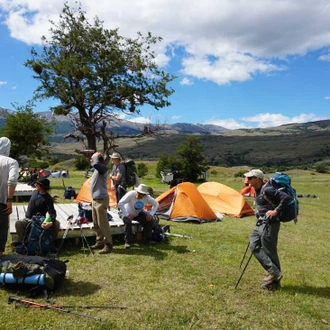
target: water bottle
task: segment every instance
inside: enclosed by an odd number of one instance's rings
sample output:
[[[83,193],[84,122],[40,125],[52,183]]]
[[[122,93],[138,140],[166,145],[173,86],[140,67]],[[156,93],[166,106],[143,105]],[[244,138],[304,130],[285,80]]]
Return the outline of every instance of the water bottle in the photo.
[[[48,223],[52,221],[51,216],[47,216],[43,222],[44,223]]]

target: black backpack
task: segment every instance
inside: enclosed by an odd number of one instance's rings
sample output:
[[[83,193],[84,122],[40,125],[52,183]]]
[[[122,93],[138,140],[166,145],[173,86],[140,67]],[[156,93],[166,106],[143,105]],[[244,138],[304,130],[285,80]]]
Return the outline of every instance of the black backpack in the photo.
[[[132,187],[136,185],[136,179],[137,171],[135,162],[132,159],[128,159],[124,161],[125,169],[125,175],[126,177],[125,182],[127,187]]]
[[[75,198],[76,196],[77,195],[75,190],[70,186],[66,188],[65,187],[64,198],[67,199],[72,199],[72,197]]]
[[[66,274],[67,267],[65,262],[59,260],[41,257],[39,256],[26,256],[13,254],[11,255],[3,255],[0,261],[0,283],[13,287],[13,286],[21,288],[26,287],[29,291],[29,298],[35,298],[43,294],[48,301],[49,294],[59,289],[63,284]]]
[[[17,253],[25,255],[35,255],[44,256],[48,254],[51,250],[52,246],[52,229],[44,230],[41,226],[46,217],[38,215],[32,217],[31,221],[26,226],[23,238],[22,244],[16,247],[15,249]]]

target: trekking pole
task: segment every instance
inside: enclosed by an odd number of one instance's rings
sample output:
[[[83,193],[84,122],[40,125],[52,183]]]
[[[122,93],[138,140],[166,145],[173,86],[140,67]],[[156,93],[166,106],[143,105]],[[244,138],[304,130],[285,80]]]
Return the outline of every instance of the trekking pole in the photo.
[[[70,215],[67,219],[67,226],[64,233],[58,250],[55,256],[55,258],[58,258],[59,252],[60,252],[62,248],[67,235],[70,228],[72,224],[71,221],[73,219],[73,215]]]
[[[242,278],[249,263],[255,250],[257,246],[256,244],[255,246],[242,272],[235,286],[235,290],[236,289]],[[268,223],[266,222],[261,234],[260,237],[262,236]],[[244,259],[245,256],[247,252],[249,245],[248,243],[248,245],[243,258]],[[264,221],[268,218],[264,217],[263,219]],[[243,261],[243,260],[242,260],[241,265]],[[258,221],[257,222],[258,224]]]
[[[79,306],[71,305],[61,305],[56,307],[63,308],[75,308],[80,309],[78,308],[91,309],[95,309],[93,308],[100,309],[128,309],[128,307],[126,306],[115,306],[103,305],[105,306],[99,305],[94,306],[92,305],[83,305]]]
[[[239,268],[241,268],[241,267],[246,256],[247,252],[249,248],[250,242],[248,242],[246,249],[240,264]]]
[[[82,243],[84,253],[85,255],[85,243],[88,248],[92,256],[94,257],[94,253],[89,244],[86,237],[83,232],[82,227],[82,222],[78,220],[77,223],[80,228],[80,231]]]
[[[180,234],[177,234],[165,232],[166,237],[167,236],[170,236],[179,237],[192,239],[193,238],[192,236],[188,236]]]
[[[240,282],[242,278],[249,263],[252,257],[253,253],[252,251],[251,254],[241,274],[235,286],[235,290],[236,289]]]
[[[32,301],[21,299],[19,297],[9,296],[8,300],[8,304],[11,304],[12,302],[19,303],[26,306],[27,308],[32,307],[38,308],[42,308],[54,310],[61,312],[73,314],[75,315],[84,317],[99,321],[101,321],[101,318],[95,317],[85,314],[76,312],[61,308],[61,306],[55,306],[44,304],[37,303]]]

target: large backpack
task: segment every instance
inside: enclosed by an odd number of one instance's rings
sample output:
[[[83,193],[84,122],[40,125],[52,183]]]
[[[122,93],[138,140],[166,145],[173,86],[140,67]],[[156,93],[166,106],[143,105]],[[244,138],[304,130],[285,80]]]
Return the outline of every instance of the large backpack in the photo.
[[[131,159],[128,159],[124,161],[125,168],[126,182],[125,180],[126,184],[127,187],[131,187],[136,185],[137,178],[137,170],[135,162]]]
[[[299,211],[299,203],[297,198],[296,191],[291,185],[291,178],[286,174],[281,172],[277,172],[271,176],[268,181],[262,188],[262,193],[265,200],[271,205],[274,210],[276,206],[266,194],[264,191],[266,185],[271,185],[277,189],[283,191],[287,194],[291,196],[292,199],[290,203],[286,205],[278,217],[281,222],[288,222],[294,220],[295,224],[298,221],[297,218]]]
[[[32,216],[32,218],[26,226],[23,238],[22,245],[16,246],[16,252],[20,254],[29,255],[35,255],[44,256],[48,254],[51,250],[52,246],[52,229],[44,230],[41,226],[46,217],[37,215],[36,216]]]
[[[66,262],[58,260],[46,258],[38,256],[28,256],[13,254],[11,255],[3,255],[0,261],[0,281],[3,285],[14,286],[21,288],[26,287],[29,291],[29,297],[34,298],[40,295],[44,295],[46,299],[48,298],[50,293],[58,290],[61,286],[65,278],[67,269]]]
[[[64,198],[67,199],[72,199],[72,197],[75,198],[76,196],[77,195],[75,190],[70,186],[66,188],[65,189],[64,194]]]

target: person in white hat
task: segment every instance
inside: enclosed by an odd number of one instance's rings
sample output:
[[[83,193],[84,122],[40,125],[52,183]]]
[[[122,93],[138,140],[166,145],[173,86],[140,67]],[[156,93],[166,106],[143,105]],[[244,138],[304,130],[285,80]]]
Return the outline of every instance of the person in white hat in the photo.
[[[113,164],[112,173],[111,171],[110,177],[113,182],[115,191],[116,193],[116,199],[117,205],[119,201],[126,193],[126,179],[125,174],[126,176],[125,166],[121,161],[121,157],[119,153],[115,152],[110,156]]]
[[[265,185],[264,174],[260,169],[253,169],[243,175],[247,178],[249,184],[255,189],[255,199],[258,209],[256,214],[258,220],[251,234],[249,247],[252,252],[264,269],[268,272],[268,276],[263,279],[262,288],[269,290],[279,289],[282,276],[280,262],[277,250],[278,235],[280,228],[280,222],[277,216],[286,205],[291,201],[291,197],[287,194],[271,185]],[[268,204],[270,199],[273,205]],[[263,197],[266,193],[267,198]]]
[[[149,195],[148,188],[145,184],[140,184],[139,186],[128,192],[121,198],[118,204],[118,208],[121,210],[125,227],[125,249],[130,248],[133,242],[132,225],[132,220],[138,221],[142,225],[143,229],[142,235],[143,239],[142,243],[144,244],[151,245],[155,243],[151,240],[152,230],[152,220],[158,208],[159,204],[154,198]],[[146,209],[145,206],[147,205],[151,205],[151,210],[150,208]]]
[[[5,250],[8,235],[9,223],[9,216],[12,212],[12,206],[13,198],[16,187],[19,174],[19,166],[17,161],[9,157],[10,152],[11,142],[7,137],[1,137],[0,140],[0,258]]]

